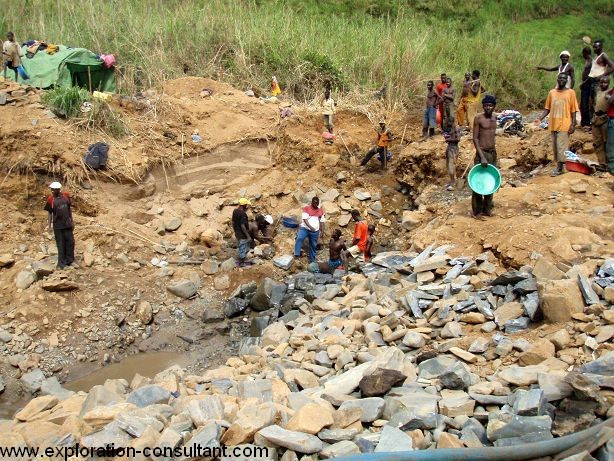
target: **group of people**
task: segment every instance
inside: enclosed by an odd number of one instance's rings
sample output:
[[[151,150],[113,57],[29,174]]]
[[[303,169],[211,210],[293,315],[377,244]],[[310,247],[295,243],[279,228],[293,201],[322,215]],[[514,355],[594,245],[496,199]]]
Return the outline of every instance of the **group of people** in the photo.
[[[538,122],[549,116],[549,129],[552,135],[552,146],[557,165],[551,175],[556,176],[565,173],[565,153],[569,148],[569,136],[575,131],[577,124],[577,112],[580,112],[580,126],[592,132],[594,149],[600,168],[614,175],[614,94],[610,86],[610,75],[614,70],[614,63],[603,50],[603,40],[595,40],[591,46],[596,56],[592,59],[591,48],[587,46],[582,51],[584,63],[580,86],[580,105],[578,103],[574,89],[576,81],[574,68],[570,61],[571,56],[568,50],[562,51],[559,55],[561,62],[559,66],[548,67],[538,66],[539,70],[558,72],[556,87],[548,93],[544,113],[539,117]]]
[[[340,229],[336,229],[332,232],[328,247],[329,251],[329,259],[321,262],[316,261],[318,245],[321,245],[326,220],[324,210],[320,205],[320,201],[317,196],[312,198],[311,203],[303,208],[294,248],[295,259],[300,257],[305,240],[308,240],[308,259],[309,263],[308,271],[318,273],[332,273],[342,267],[347,274],[350,258],[358,263],[367,262],[371,260],[374,240],[375,225],[367,223],[356,209],[351,211],[351,217],[355,224],[355,229],[351,245],[347,246]]]
[[[308,270],[312,272],[327,273],[332,273],[339,268],[343,268],[348,271],[350,260],[361,263],[370,261],[373,255],[375,225],[367,223],[362,217],[358,210],[352,210],[351,216],[356,225],[351,245],[348,246],[342,236],[342,232],[339,228],[333,231],[328,245],[329,257],[327,261],[320,262],[316,261],[318,248],[322,246],[322,239],[325,234],[325,227],[326,219],[324,210],[320,205],[320,201],[317,196],[312,198],[310,204],[303,207],[297,233],[295,238],[294,253],[295,258],[300,258],[306,240],[308,248],[307,252],[309,264]],[[256,215],[254,221],[249,221],[247,210],[251,203],[247,198],[240,198],[237,207],[233,210],[232,219],[232,225],[237,242],[238,252],[238,267],[245,267],[251,264],[247,259],[248,252],[255,246],[255,242],[264,243],[271,243],[273,239],[271,225],[274,219],[269,215]]]
[[[242,267],[251,265],[251,263],[247,258],[249,251],[254,248],[257,241],[261,244],[266,243],[270,243],[273,241],[272,228],[270,227],[274,222],[272,215],[267,215],[257,214],[252,222],[250,221],[247,214],[247,210],[251,203],[247,198],[241,197],[238,202],[238,205],[232,213],[232,226],[238,245],[238,257],[237,266]]]

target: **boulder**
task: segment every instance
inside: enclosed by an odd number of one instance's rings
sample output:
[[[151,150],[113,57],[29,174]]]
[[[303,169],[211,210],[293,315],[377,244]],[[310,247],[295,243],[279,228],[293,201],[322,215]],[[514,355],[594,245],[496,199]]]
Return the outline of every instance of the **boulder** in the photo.
[[[167,290],[171,293],[181,298],[188,299],[192,297],[197,293],[198,289],[195,283],[188,279],[181,279],[168,285]]]
[[[140,301],[136,307],[136,315],[139,320],[141,324],[148,325],[153,321],[153,310],[151,304],[147,301]]]
[[[385,400],[379,397],[369,397],[355,400],[350,400],[343,402],[339,408],[341,410],[352,408],[360,408],[362,411],[361,422],[372,422],[378,419],[380,419],[383,413],[385,405]]]
[[[520,354],[519,359],[519,363],[524,366],[529,365],[536,365],[549,358],[554,357],[555,351],[555,345],[546,338],[533,341],[530,348],[526,351]]]
[[[78,290],[80,289],[80,285],[73,281],[66,278],[60,278],[56,279],[48,279],[43,282],[41,286],[43,290],[53,292],[61,292]]]
[[[298,452],[308,454],[320,452],[323,448],[323,442],[314,435],[287,430],[277,425],[272,425],[267,427],[266,427],[257,432],[257,435],[263,438],[272,444]]]
[[[170,392],[163,387],[155,384],[151,384],[140,387],[128,394],[126,401],[135,405],[140,408],[159,403],[168,403],[170,396]]]
[[[17,275],[15,280],[15,284],[18,289],[24,290],[31,286],[36,280],[36,276],[33,271],[27,270],[21,270]]]
[[[37,368],[29,372],[23,374],[20,379],[25,389],[32,394],[33,394],[39,391],[45,379],[46,379],[44,373],[39,369]]]
[[[325,427],[332,425],[334,421],[331,412],[326,408],[316,403],[307,403],[300,408],[292,417],[286,425],[286,429],[292,431],[296,431],[309,434],[316,434]]]
[[[277,346],[282,343],[287,342],[290,336],[289,332],[285,325],[281,322],[275,322],[267,327],[263,332],[262,339],[262,347],[273,346]]]
[[[403,431],[390,425],[385,425],[381,433],[377,447],[375,448],[375,452],[381,452],[383,453],[394,452],[413,451],[413,439]]]
[[[416,229],[421,223],[422,214],[416,211],[403,210],[401,225],[404,229],[409,230]]]
[[[181,227],[182,223],[182,219],[178,217],[174,217],[164,222],[164,227],[166,231],[175,231]]]
[[[572,314],[583,312],[584,308],[584,301],[578,285],[577,281],[572,279],[563,279],[561,280],[551,280],[538,283],[538,293],[541,301],[540,306],[546,320],[553,322],[563,322],[572,320]]]
[[[405,381],[406,375],[397,370],[386,369],[378,368],[372,373],[363,377],[359,383],[362,397],[368,397],[379,396],[387,393],[391,388],[401,384]]]

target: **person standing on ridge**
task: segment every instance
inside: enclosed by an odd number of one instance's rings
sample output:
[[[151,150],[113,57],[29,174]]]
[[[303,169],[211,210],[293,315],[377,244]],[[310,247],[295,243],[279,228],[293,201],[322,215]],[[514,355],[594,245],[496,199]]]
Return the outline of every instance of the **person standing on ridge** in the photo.
[[[552,171],[551,176],[557,176],[566,173],[565,164],[566,158],[565,153],[569,148],[569,137],[575,130],[577,122],[576,117],[578,110],[578,104],[574,90],[566,88],[567,74],[561,72],[557,78],[557,87],[549,92],[546,100],[545,109],[535,123],[539,124],[545,117],[549,115],[549,129],[551,133],[554,156],[558,166]]]
[[[466,98],[467,116],[468,124],[470,131],[474,125],[474,120],[478,112],[482,93],[485,91],[481,83],[479,70],[474,70],[471,76],[470,91]]]
[[[606,167],[606,154],[605,150],[608,139],[608,109],[609,77],[601,77],[599,84],[599,90],[596,95],[595,100],[595,115],[592,127],[592,133],[594,150],[599,164],[604,168]]]
[[[276,77],[272,75],[271,84],[271,94],[274,98],[275,97],[279,96],[282,92]]]
[[[52,182],[49,187],[52,193],[48,198],[45,205],[44,210],[48,212],[47,228],[49,233],[53,230],[58,253],[57,267],[62,269],[73,264],[75,259],[74,253],[75,243],[73,231],[74,225],[71,208],[72,202],[68,192],[61,192],[61,184],[58,182]]]
[[[584,64],[580,86],[581,97],[580,104],[581,126],[584,127],[590,127],[593,116],[593,102],[592,104],[593,93],[592,82],[589,75],[592,65],[591,47],[587,46],[583,48],[582,53],[584,60]]]
[[[390,143],[394,137],[390,131],[386,127],[385,121],[381,120],[379,123],[380,128],[377,131],[377,145],[369,150],[359,165],[364,167],[374,155],[377,154],[383,169],[385,168],[390,157],[388,150]]]
[[[493,114],[494,109],[496,105],[496,98],[491,95],[487,95],[482,99],[483,112],[475,117],[473,129],[473,142],[476,149],[476,155],[474,161],[475,166],[480,163],[482,167],[486,167],[490,164],[496,166],[497,160],[497,154],[495,148],[497,121]],[[473,192],[472,195],[472,215],[474,218],[484,220],[486,216],[492,216],[493,200],[493,194],[487,195],[483,195]]]
[[[447,86],[443,90],[442,94],[443,110],[442,117],[443,131],[446,132],[453,124],[454,112],[454,105],[455,91],[452,86],[452,81],[450,77],[446,77]]]
[[[443,131],[443,101],[442,97],[444,89],[447,87],[447,75],[443,72],[440,77],[440,82],[436,85],[436,89],[435,87],[437,93],[440,98],[438,106],[439,111],[441,116],[441,120],[440,127]]]
[[[2,52],[3,56],[3,61],[4,77],[5,81],[7,77],[7,69],[13,70],[15,75],[15,82],[18,82],[18,69],[21,63],[21,53],[19,45],[16,41],[15,37],[13,32],[7,32],[7,40],[3,44]]]
[[[434,89],[434,83],[432,80],[427,83],[426,106],[424,112],[422,136],[422,140],[435,135],[437,107],[441,98]]]
[[[575,84],[575,79],[574,70],[573,66],[569,63],[570,57],[570,52],[565,50],[560,53],[559,57],[561,61],[560,65],[552,67],[548,67],[538,66],[536,69],[550,72],[555,71],[566,74],[567,76],[566,88],[570,88],[573,89]]]
[[[471,73],[466,72],[464,78],[465,78],[462,89],[461,96],[459,101],[457,110],[456,115],[456,120],[458,127],[462,127],[466,125],[467,121],[467,98],[469,94],[471,85]]]
[[[321,104],[322,106],[322,111],[324,122],[325,127],[330,134],[333,134],[333,116],[335,112],[335,102],[331,96],[330,88],[326,88]]]

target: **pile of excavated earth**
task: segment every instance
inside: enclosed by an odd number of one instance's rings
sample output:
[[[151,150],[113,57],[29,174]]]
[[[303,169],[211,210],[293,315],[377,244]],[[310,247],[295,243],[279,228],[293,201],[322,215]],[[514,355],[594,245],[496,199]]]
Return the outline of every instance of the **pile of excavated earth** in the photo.
[[[453,447],[511,446],[556,438],[590,427],[611,417],[614,398],[614,265],[614,191],[611,178],[570,173],[554,179],[549,176],[550,138],[545,130],[496,138],[503,184],[495,197],[494,217],[482,222],[469,217],[469,188],[460,180],[455,191],[445,191],[445,143],[440,136],[420,143],[419,114],[388,114],[390,128],[404,140],[395,145],[388,171],[356,165],[375,139],[367,114],[340,105],[336,122],[337,141],[331,146],[321,143],[321,114],[311,106],[295,105],[292,118],[279,119],[279,107],[224,84],[201,78],[184,78],[115,105],[129,133],[119,141],[96,131],[86,131],[57,117],[40,103],[40,90],[0,83],[0,186],[6,198],[0,206],[0,418],[0,446],[101,445],[182,447],[249,444],[270,447],[269,459],[314,459],[357,453]],[[330,230],[339,227],[350,241],[353,229],[349,211],[356,209],[377,228],[373,262],[346,275],[307,274],[305,260],[292,258],[295,231],[281,226],[282,216],[296,216],[315,194],[321,198]],[[56,270],[54,238],[42,232],[47,214],[42,210],[50,180],[61,180],[74,199],[77,268]],[[255,247],[252,267],[238,269],[230,216],[241,195],[252,200],[251,213],[271,214],[275,219],[275,244]],[[178,355],[150,374],[129,369],[97,385],[73,386],[71,381],[93,370],[104,370],[127,357],[156,362],[159,350]],[[88,145],[103,140],[110,145],[108,170],[94,172],[81,163]],[[459,174],[473,162],[474,152],[469,135],[460,141]],[[575,150],[586,159],[593,158],[590,135],[580,132],[573,135]],[[603,460],[614,451],[600,437],[583,450]]]

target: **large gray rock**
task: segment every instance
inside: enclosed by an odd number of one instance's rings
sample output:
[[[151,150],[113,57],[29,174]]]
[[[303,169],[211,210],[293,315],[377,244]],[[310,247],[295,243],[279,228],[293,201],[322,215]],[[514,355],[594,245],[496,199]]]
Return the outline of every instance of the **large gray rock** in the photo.
[[[174,217],[169,220],[164,222],[164,226],[166,231],[175,231],[181,227],[182,223],[182,219],[178,217]]]
[[[21,270],[17,275],[15,280],[15,284],[17,288],[22,290],[26,289],[32,285],[36,280],[36,276],[33,271],[27,270]]]
[[[446,369],[439,377],[442,386],[447,389],[458,390],[465,390],[472,384],[470,372],[464,364],[460,362],[456,362]]]
[[[193,281],[186,279],[181,279],[168,285],[167,290],[171,293],[181,298],[188,299],[192,297],[197,293],[198,289],[196,285]]]
[[[385,405],[384,399],[379,397],[369,397],[360,399],[345,401],[339,408],[340,410],[354,408],[358,408],[362,409],[361,422],[372,422],[378,419],[380,419],[383,413]]]
[[[614,351],[610,351],[602,356],[598,359],[588,363],[584,365],[580,368],[581,372],[607,376],[614,376]]]
[[[354,442],[350,441],[341,441],[328,446],[321,451],[319,456],[323,459],[334,459],[342,456],[346,456],[354,454],[360,454],[361,452],[359,447]]]
[[[417,390],[414,392],[409,392],[401,394],[397,394],[389,393],[384,399],[386,403],[383,415],[384,419],[390,420],[395,413],[406,411],[418,416],[424,417],[429,414],[433,413],[437,413],[437,403],[440,398],[436,395],[430,394],[426,392]]]
[[[168,403],[170,396],[171,396],[169,391],[161,386],[154,384],[150,384],[141,387],[133,391],[128,395],[126,400],[128,403],[132,403],[141,408],[151,405],[160,403],[164,404]]]
[[[323,449],[323,445],[322,441],[313,435],[303,433],[284,429],[278,425],[272,425],[260,430],[256,435],[259,436],[278,446],[286,448],[298,452],[308,454],[320,452]]]
[[[148,414],[142,410],[134,411],[120,414],[115,420],[121,429],[136,438],[141,437],[147,428],[151,428],[158,432],[162,431],[164,428],[164,424],[158,420],[155,416]]]
[[[85,447],[92,448],[106,447],[106,446],[111,445],[117,448],[120,447],[127,447],[133,439],[128,433],[121,429],[117,423],[110,423],[101,430],[90,434],[81,438],[81,445]]]
[[[495,441],[504,438],[508,438],[521,437],[526,434],[541,432],[550,432],[552,425],[552,419],[548,416],[523,416],[500,414],[500,419],[493,418],[489,420],[487,428],[487,436],[490,441]]]
[[[287,288],[285,284],[276,282],[270,278],[265,278],[260,283],[250,303],[251,308],[257,311],[264,311],[276,306],[272,305],[277,301],[280,302]]]
[[[46,378],[44,374],[40,369],[37,368],[33,370],[22,375],[20,379],[25,389],[32,394],[38,392]]]
[[[208,423],[192,432],[191,437],[188,442],[184,446],[188,452],[196,453],[200,450],[201,454],[205,448],[207,451],[211,451],[216,448],[220,448],[220,439],[222,431],[222,427],[217,423],[213,421],[208,422]],[[202,459],[200,456],[186,459]]]
[[[50,259],[44,259],[46,260],[32,262],[31,266],[38,279],[47,276],[51,274],[55,271],[55,265]]]
[[[63,388],[56,377],[52,375],[52,377],[45,379],[42,383],[40,390],[41,395],[51,395],[56,397],[60,400],[64,400],[74,395],[75,392]]]
[[[392,452],[413,451],[413,440],[404,432],[396,428],[386,424],[383,429],[377,446],[374,451],[383,453]]]
[[[249,303],[246,299],[240,298],[230,298],[227,302],[224,308],[224,314],[229,318],[235,317],[243,313],[248,307]]]
[[[420,363],[418,367],[419,371],[419,378],[424,379],[431,379],[438,378],[445,373],[459,361],[455,358],[448,355],[441,355],[431,359],[425,360]]]
[[[210,420],[224,420],[224,407],[221,398],[217,395],[211,395],[197,400],[193,400],[188,403],[187,409],[195,427],[200,427],[205,425]]]
[[[125,397],[117,393],[102,385],[96,385],[91,388],[86,398],[81,407],[80,416],[84,415],[91,410],[100,406],[107,406],[117,404],[125,401]]]

